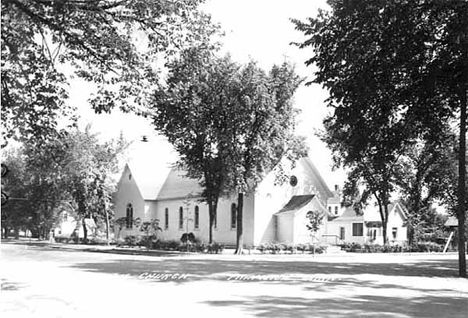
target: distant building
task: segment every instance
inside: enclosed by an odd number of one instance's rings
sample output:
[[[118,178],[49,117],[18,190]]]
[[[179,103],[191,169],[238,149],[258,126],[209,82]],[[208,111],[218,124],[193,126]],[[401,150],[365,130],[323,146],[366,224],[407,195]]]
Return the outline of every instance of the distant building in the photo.
[[[345,210],[345,208],[341,206],[341,190],[338,185],[337,186],[336,184],[333,192],[333,196],[330,198],[328,200],[327,206],[329,214],[333,215],[333,217],[337,217],[342,215]]]
[[[383,244],[383,227],[379,211],[377,206],[368,205],[362,212],[362,214],[357,214],[353,207],[347,207],[342,215],[328,223],[328,234],[336,238],[340,241],[349,243],[353,242],[361,244]],[[407,226],[406,228],[407,213],[405,209],[398,201],[388,205],[389,216],[388,217],[387,232],[388,242],[392,244],[402,244],[407,242]]]

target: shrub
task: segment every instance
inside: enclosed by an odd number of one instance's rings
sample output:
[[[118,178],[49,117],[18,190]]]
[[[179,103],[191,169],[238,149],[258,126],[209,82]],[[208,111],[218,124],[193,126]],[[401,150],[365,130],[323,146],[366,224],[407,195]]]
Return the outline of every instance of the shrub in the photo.
[[[443,250],[443,246],[439,244],[432,242],[420,242],[416,244],[413,247],[412,251],[415,252],[442,252]]]
[[[106,238],[98,237],[91,237],[93,238],[89,239],[88,244],[93,245],[105,245],[107,244],[107,240]]]
[[[297,250],[302,252],[303,253],[307,250],[308,246],[305,244],[298,244],[296,247]]]
[[[224,245],[219,244],[215,242],[213,243],[208,245],[207,248],[207,252],[210,253],[216,253],[214,254],[222,253],[222,252],[224,249]]]
[[[316,246],[315,249],[315,253],[320,254],[324,253],[326,251],[326,247],[324,246]]]
[[[297,248],[297,245],[291,244],[285,244],[284,247],[284,251],[286,251],[292,254],[296,252]]]
[[[180,242],[178,241],[172,240],[168,240],[170,241],[156,241],[154,245],[156,249],[167,250],[172,250],[170,251],[179,250]]]
[[[189,233],[185,233],[181,236],[180,240],[182,243],[186,243],[188,241],[192,243],[197,243],[200,241],[196,239],[194,234],[191,232]]]
[[[257,248],[262,254],[266,252],[264,251],[267,251],[267,245],[265,244],[260,244]]]
[[[132,235],[128,236],[126,236],[124,240],[123,245],[131,247],[138,246],[139,242],[140,242],[140,238],[136,236]]]
[[[148,248],[149,249],[154,249],[156,245],[156,241],[157,243],[158,241],[157,235],[153,234],[154,235],[140,237],[142,238],[140,239],[139,243],[139,246],[143,246]]]

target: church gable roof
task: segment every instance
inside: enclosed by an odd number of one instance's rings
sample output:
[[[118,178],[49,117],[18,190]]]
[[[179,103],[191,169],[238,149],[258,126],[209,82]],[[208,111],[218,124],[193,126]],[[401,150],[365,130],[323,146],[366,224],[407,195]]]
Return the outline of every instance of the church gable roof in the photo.
[[[170,171],[161,188],[157,197],[157,200],[164,200],[185,198],[189,195],[197,197],[201,195],[202,191],[203,191],[199,184],[197,180],[186,177],[186,172],[183,171],[174,167]]]
[[[295,195],[297,196],[293,196],[290,200],[277,214],[287,212],[297,211],[309,203],[314,197],[314,195]]]
[[[162,166],[156,167],[144,166],[139,166],[135,164],[126,164],[123,176],[128,176],[128,172],[129,173],[137,186],[140,193],[144,200],[156,200],[161,189],[166,176],[168,171],[168,167]]]

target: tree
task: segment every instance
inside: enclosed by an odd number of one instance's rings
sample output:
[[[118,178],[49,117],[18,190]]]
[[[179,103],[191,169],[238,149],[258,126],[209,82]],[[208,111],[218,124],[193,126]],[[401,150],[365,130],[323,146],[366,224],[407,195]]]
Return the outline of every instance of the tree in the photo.
[[[25,164],[23,154],[23,149],[9,149],[2,152],[2,170],[5,166],[8,171],[5,175],[2,173],[2,188],[8,196],[8,201],[2,203],[1,223],[2,231],[2,238],[8,238],[11,229],[15,229],[16,233],[20,228],[24,228],[28,221],[28,215],[26,207],[26,202],[22,200],[26,194],[26,190],[24,185],[25,173]]]
[[[195,47],[184,51],[179,58],[168,65],[170,71],[165,85],[161,84],[156,89],[152,98],[152,107],[149,111],[152,117],[154,126],[162,135],[166,136],[179,155],[179,167],[187,171],[187,177],[198,180],[203,190],[201,194],[203,201],[207,203],[209,216],[209,244],[213,242],[213,227],[219,199],[225,192],[226,164],[222,156],[224,144],[220,140],[214,128],[221,125],[222,114],[221,110],[229,106],[229,92],[231,85],[231,80],[239,67],[228,58],[216,58],[212,51]]]
[[[4,206],[2,215],[6,227],[25,228],[30,229],[34,237],[47,237],[50,231],[58,220],[59,214],[64,208],[69,208],[76,205],[76,212],[82,220],[86,238],[85,218],[92,217],[96,223],[105,222],[108,230],[111,213],[110,203],[115,184],[112,177],[118,170],[119,157],[128,145],[123,139],[102,143],[98,140],[96,135],[90,134],[89,127],[84,133],[77,130],[68,132],[62,131],[53,139],[49,139],[42,142],[25,143],[16,151],[7,151],[5,158],[5,163],[11,166],[12,170],[8,181],[5,185],[12,200]]]
[[[147,249],[150,249],[151,245],[150,237],[150,233],[152,232],[156,233],[158,231],[162,231],[161,227],[159,225],[160,220],[158,219],[152,219],[150,220],[141,222],[140,231],[144,232],[145,236],[145,240]]]
[[[293,107],[293,96],[302,81],[291,64],[285,62],[281,66],[274,65],[268,74],[257,66],[255,62],[251,61],[243,67],[231,78],[233,89],[228,92],[228,107],[224,107],[221,113],[221,119],[217,128],[217,134],[224,145],[223,154],[226,164],[226,186],[230,193],[238,193],[237,214],[237,225],[236,254],[241,254],[243,247],[243,216],[244,194],[252,194],[262,179],[279,164],[282,158],[286,157],[293,162],[308,153],[302,137],[294,136],[295,119],[296,111]]]
[[[128,227],[130,225],[137,227],[140,227],[141,225],[141,219],[138,217],[129,219],[126,215],[125,217],[121,217],[116,219],[113,221],[114,227],[117,225],[119,230],[117,236],[117,240],[119,240],[120,239],[121,231],[124,227]],[[145,230],[150,228],[146,228],[146,224],[145,226]]]
[[[13,138],[46,138],[57,129],[57,118],[67,114],[73,122],[73,109],[66,104],[67,92],[67,77],[71,71],[76,76],[96,84],[98,92],[89,100],[97,113],[108,112],[116,106],[138,112],[138,106],[143,103],[146,90],[159,78],[156,63],[162,52],[170,56],[187,45],[195,43],[208,43],[207,38],[218,29],[212,25],[208,16],[198,11],[198,6],[204,0],[184,0],[180,1],[162,0],[99,0],[87,1],[65,0],[61,1],[23,0],[2,0],[1,70],[2,80],[2,144]]]
[[[29,229],[34,237],[47,238],[51,230],[58,220],[59,209],[66,200],[71,199],[65,191],[62,177],[62,160],[64,152],[57,140],[56,140],[43,143],[40,148],[26,144],[18,148],[7,150],[4,160],[11,170],[5,186],[10,196],[10,200],[2,209],[2,216],[5,222],[5,226],[11,226],[17,229]]]
[[[313,246],[314,248],[313,253],[315,254],[316,233],[320,228],[320,227],[323,222],[324,214],[320,213],[320,212],[316,210],[314,211],[309,211],[306,215],[307,218],[309,222],[310,223],[306,224],[307,229],[311,232],[311,236],[313,239]]]
[[[333,142],[344,147],[343,153],[334,152],[341,158],[344,153],[357,154],[371,150],[381,143],[387,143],[389,158],[381,157],[384,166],[395,162],[396,155],[404,153],[415,139],[437,135],[451,119],[459,119],[458,208],[458,221],[461,229],[465,221],[465,165],[466,103],[468,87],[468,1],[411,0],[399,1],[352,1],[330,0],[331,11],[321,11],[317,17],[306,22],[294,21],[297,29],[305,33],[308,39],[299,46],[303,48],[311,46],[315,55],[306,64],[315,64],[318,68],[314,82],[323,84],[331,93],[327,103],[335,112],[326,120],[338,124]],[[462,229],[459,234],[459,274],[466,278],[465,235]],[[343,159],[347,163],[353,164],[360,160],[359,156],[352,155]],[[387,129],[396,126],[400,129]]]
[[[398,165],[398,177],[396,183],[406,206],[411,212],[408,216],[408,240],[411,245],[415,239],[417,241],[423,237],[428,228],[433,226],[434,220],[431,205],[437,201],[442,202],[448,209],[451,214],[456,212],[456,192],[453,191],[457,182],[456,156],[456,149],[457,139],[455,133],[451,131],[450,126],[447,129],[441,132],[444,137],[430,138],[426,140],[420,140],[410,149],[403,155]]]
[[[123,138],[102,143],[99,140],[97,135],[90,132],[90,127],[88,126],[83,133],[79,130],[71,131],[62,141],[66,151],[63,161],[64,177],[68,191],[77,205],[77,212],[82,222],[84,234],[84,241],[87,242],[87,228],[85,220],[91,218],[97,223],[104,221],[106,224],[107,233],[109,233],[109,219],[111,211],[110,206],[116,183],[113,177],[118,171],[120,157],[128,146],[128,144]]]
[[[268,75],[253,62],[243,66],[233,62],[229,56],[221,58],[215,56],[214,52],[198,48],[193,48],[183,53],[179,60],[169,65],[170,71],[167,81],[167,85],[159,87],[154,96],[152,113],[156,129],[168,138],[179,154],[181,166],[188,171],[187,176],[198,180],[203,189],[202,196],[209,208],[210,227],[209,242],[212,243],[212,228],[219,198],[239,192],[238,201],[237,220],[238,242],[242,247],[242,212],[244,192],[252,192],[265,173],[278,164],[280,158],[295,146],[299,149],[300,140],[293,136],[294,118],[295,113],[292,107],[292,96],[301,81],[289,64],[273,67]]]

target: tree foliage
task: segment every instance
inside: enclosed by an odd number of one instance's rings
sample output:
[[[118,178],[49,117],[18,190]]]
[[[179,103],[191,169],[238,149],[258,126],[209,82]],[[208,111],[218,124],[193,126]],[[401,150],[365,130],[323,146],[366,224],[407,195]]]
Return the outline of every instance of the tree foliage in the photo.
[[[297,111],[293,106],[293,95],[303,80],[295,72],[294,66],[286,62],[281,65],[274,65],[268,73],[261,69],[255,62],[251,61],[239,69],[236,76],[231,79],[235,88],[230,95],[228,107],[223,108],[218,135],[223,145],[224,157],[226,161],[226,187],[230,193],[238,193],[237,214],[237,227],[236,253],[241,254],[243,246],[243,216],[244,194],[253,194],[257,187],[264,177],[278,165],[282,164],[281,159],[286,157],[293,164],[299,158],[307,155],[307,148],[302,137],[295,135],[295,118]]]
[[[222,119],[221,109],[229,106],[228,101],[230,97],[229,93],[232,86],[231,78],[237,71],[238,66],[227,58],[221,59],[214,56],[212,51],[195,47],[182,52],[180,58],[168,64],[170,71],[165,84],[160,84],[154,93],[152,100],[152,108],[149,112],[152,117],[155,128],[167,138],[179,155],[179,167],[187,171],[187,177],[198,180],[203,190],[202,196],[209,208],[210,231],[209,236],[209,242],[212,243],[212,228],[219,198],[225,194],[226,163],[222,157],[224,144],[220,142],[217,132],[225,123]]]
[[[463,205],[465,194],[465,158],[466,102],[468,86],[468,1],[409,0],[401,1],[375,1],[330,0],[331,11],[321,11],[317,18],[311,18],[306,22],[294,21],[297,29],[305,33],[308,38],[300,47],[312,47],[314,56],[305,63],[317,65],[314,82],[322,84],[331,93],[327,102],[334,112],[325,119],[326,140],[334,152],[337,164],[350,167],[354,176],[358,175],[370,187],[369,180],[376,177],[384,182],[377,182],[383,202],[392,190],[399,156],[409,148],[417,138],[427,139],[438,135],[451,119],[460,118],[460,139],[458,196],[464,198],[459,200],[458,215],[460,224],[464,224],[465,210]],[[466,276],[465,253],[460,250],[460,275]],[[460,231],[459,242],[464,242],[464,232]],[[365,160],[369,170],[359,164]]]
[[[57,223],[60,212],[64,210],[75,212],[78,219],[92,218],[98,223],[107,222],[112,215],[111,210],[111,196],[115,189],[115,182],[113,178],[117,170],[120,156],[128,144],[123,139],[101,143],[88,129],[83,132],[76,130],[67,132],[63,131],[55,138],[41,143],[39,148],[37,143],[25,143],[17,150],[7,150],[3,157],[5,163],[11,170],[9,177],[2,181],[2,185],[10,196],[10,200],[2,209],[3,226],[30,230],[35,237],[47,237],[50,231]]]
[[[183,52],[179,60],[169,64],[170,72],[165,84],[158,87],[154,95],[152,114],[156,129],[167,137],[179,154],[181,166],[188,171],[188,176],[198,180],[203,189],[202,198],[209,205],[210,221],[210,243],[212,239],[212,228],[219,198],[237,193],[252,192],[265,173],[269,172],[286,153],[291,157],[297,155],[292,148],[305,150],[300,138],[293,137],[295,111],[292,106],[292,97],[301,80],[295,73],[293,67],[287,63],[280,66],[274,66],[269,73],[264,72],[253,62],[243,65],[233,62],[229,56],[219,57],[212,51],[201,48],[193,48]],[[238,231],[243,215],[238,212]]]
[[[158,77],[157,60],[162,54],[173,55],[177,50],[194,43],[209,43],[208,37],[217,30],[211,23],[209,17],[196,9],[202,0],[184,0],[180,1],[164,0],[99,0],[85,1],[65,0],[61,1],[21,0],[2,0],[1,56],[2,60],[2,124],[4,143],[10,138],[43,138],[56,131],[57,118],[74,112],[66,102],[68,88],[66,75],[72,73],[78,77],[96,84],[96,92],[90,101],[96,112],[107,112],[117,106],[125,110],[137,110],[144,100],[145,92]]]
[[[118,172],[119,164],[119,159],[129,144],[124,139],[112,140],[104,143],[100,142],[96,134],[91,133],[89,125],[83,132],[76,130],[69,133],[63,141],[63,145],[66,149],[66,153],[63,159],[64,171],[63,177],[66,181],[67,189],[77,206],[77,212],[83,223],[85,241],[87,238],[87,230],[84,221],[87,218],[92,218],[97,223],[105,221],[108,228],[109,227],[110,207],[116,184],[115,180],[113,179]]]

